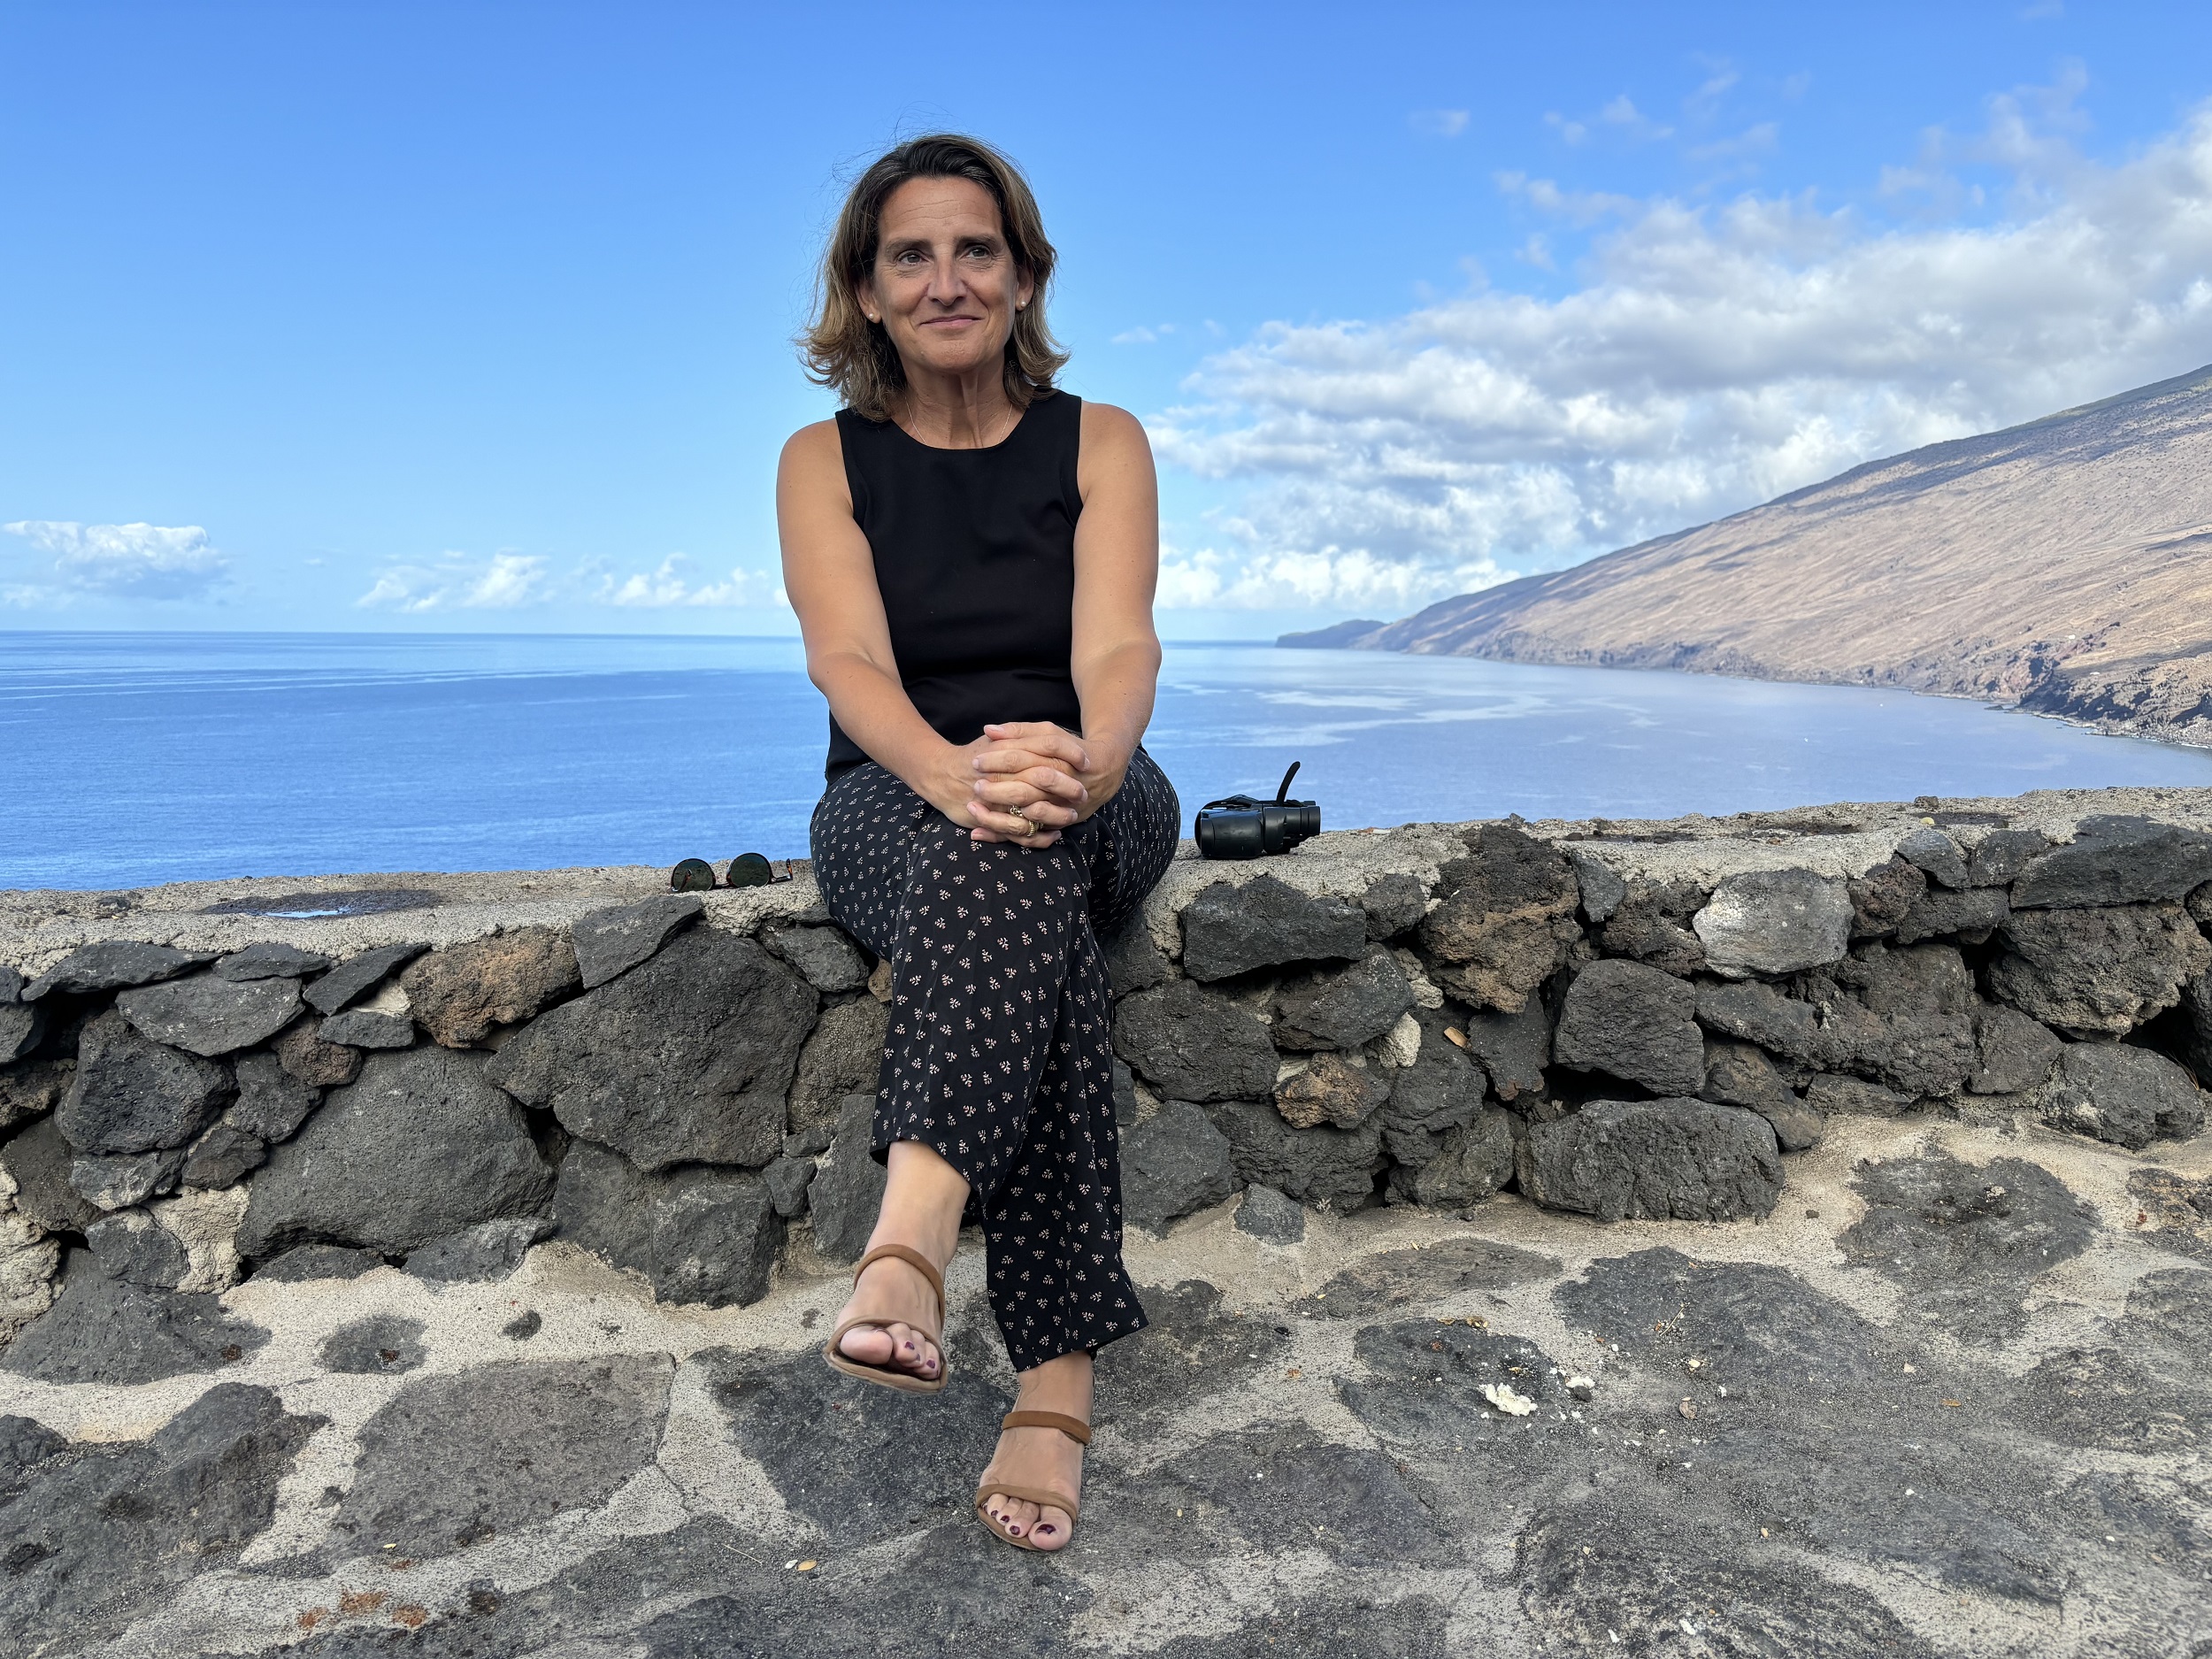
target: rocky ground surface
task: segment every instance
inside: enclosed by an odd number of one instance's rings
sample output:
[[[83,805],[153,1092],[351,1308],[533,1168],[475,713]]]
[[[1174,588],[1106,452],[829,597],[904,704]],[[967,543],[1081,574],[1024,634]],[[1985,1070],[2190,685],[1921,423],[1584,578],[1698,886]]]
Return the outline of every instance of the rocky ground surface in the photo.
[[[1163,1655],[2177,1655],[2212,1653],[2212,1135],[2137,1156],[2013,1119],[2005,1125],[1848,1118],[1790,1164],[1781,1203],[1758,1223],[1595,1222],[1501,1195],[1458,1217],[1405,1206],[1322,1215],[1256,1188],[1130,1244],[1153,1328],[1107,1353],[1079,1536],[1063,1557],[1021,1555],[984,1535],[968,1505],[1010,1389],[969,1246],[952,1272],[954,1385],[921,1400],[838,1379],[816,1357],[842,1280],[795,1258],[764,1298],[741,1309],[672,1305],[564,1241],[407,1272],[342,1250],[202,1295],[72,1272],[62,1303],[0,1360],[0,1654],[30,1655],[362,1655],[616,1659],[760,1654],[1080,1653]]]

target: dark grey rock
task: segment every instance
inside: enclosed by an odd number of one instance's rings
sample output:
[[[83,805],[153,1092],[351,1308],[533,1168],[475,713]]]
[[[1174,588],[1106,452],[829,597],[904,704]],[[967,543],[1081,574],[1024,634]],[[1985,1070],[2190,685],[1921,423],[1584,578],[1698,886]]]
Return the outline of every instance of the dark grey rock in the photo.
[[[183,1585],[198,1575],[235,1569],[242,1551],[273,1520],[281,1482],[293,1470],[297,1453],[324,1418],[286,1415],[278,1394],[265,1388],[226,1383],[211,1388],[144,1442],[75,1448],[30,1470],[21,1494],[0,1516],[0,1552],[5,1562],[0,1600],[11,1653],[29,1655],[140,1647],[125,1634],[138,1620],[156,1615]]]
[[[2184,986],[2183,1006],[2188,1016],[2190,1032],[2184,1057],[2200,1078],[2212,1078],[2212,971],[2196,976]],[[0,1122],[4,1122],[4,1115],[0,1113]]]
[[[1422,1320],[1372,1324],[1359,1332],[1352,1346],[1359,1373],[1339,1387],[1344,1403],[1357,1418],[1394,1448],[1417,1448],[1431,1455],[1475,1439],[1488,1411],[1481,1388],[1506,1385],[1545,1409],[1517,1426],[1532,1430],[1572,1402],[1563,1386],[1563,1368],[1524,1337]]]
[[[1916,906],[1924,906],[1932,892],[1927,874],[1903,856],[1893,856],[1846,884],[1853,909],[1853,937],[1893,937]]]
[[[320,1279],[351,1280],[386,1264],[379,1253],[357,1248],[326,1244],[309,1244],[285,1251],[259,1267],[252,1276],[280,1282],[303,1282]]]
[[[644,1169],[695,1161],[757,1168],[780,1155],[785,1127],[786,1094],[818,1006],[815,992],[750,940],[696,929],[672,941],[643,965],[536,1019],[494,1056],[488,1076],[531,1107],[550,1108],[570,1133],[612,1148]]]
[[[1977,1045],[1977,1065],[1966,1086],[1977,1094],[2021,1094],[2039,1087],[2047,1080],[2063,1046],[2061,1040],[2035,1020],[2001,1005],[1982,1004],[1973,1015]]]
[[[43,1037],[45,1027],[45,1013],[38,1004],[0,1003],[0,1064],[12,1064],[32,1053]]]
[[[996,1417],[1011,1403],[979,1364],[952,1363],[943,1394],[926,1397],[876,1386],[826,1371],[818,1349],[797,1351],[710,1349],[691,1359],[738,1449],[763,1471],[794,1515],[856,1549],[917,1531],[917,1521],[976,1523],[962,1513],[996,1441]],[[882,1654],[889,1646],[880,1618],[872,1615],[848,1642],[823,1646],[822,1653]],[[703,1659],[729,1652],[730,1625],[704,1624],[692,1652]],[[931,1577],[941,1587],[956,1558],[956,1533],[947,1532],[933,1556]],[[961,1650],[977,1622],[965,1616],[953,1622],[938,1652]],[[1099,1356],[1102,1372],[1113,1348],[1131,1346],[1118,1342]],[[897,1482],[881,1479],[890,1467],[903,1471]],[[907,1649],[918,1657],[929,1648],[918,1643]],[[1102,1382],[1101,1404],[1113,1397]],[[817,1604],[826,1614],[831,1597]]]
[[[1624,878],[1593,853],[1570,847],[1566,853],[1575,873],[1583,916],[1591,925],[1601,925],[1610,918],[1628,896],[1628,887]]]
[[[1823,1074],[1810,1079],[1805,1093],[1805,1104],[1824,1118],[1839,1113],[1857,1116],[1895,1117],[1911,1109],[1916,1102],[1914,1097],[1858,1077]]]
[[[610,1150],[580,1140],[571,1147],[562,1166],[553,1210],[560,1237],[619,1266],[645,1275],[661,1301],[718,1306],[749,1303],[764,1295],[783,1230],[767,1187],[759,1177],[727,1169],[694,1165],[659,1174],[641,1171]]]
[[[149,984],[169,979],[212,960],[217,953],[184,951],[169,947],[129,941],[104,941],[80,947],[20,989],[19,1000],[33,1002],[55,991],[73,995],[88,995]]]
[[[1989,832],[1969,852],[1969,880],[1974,887],[2008,887],[2032,861],[2044,854],[2052,843],[2039,831],[1999,828]]]
[[[1970,885],[1966,857],[1957,844],[1939,827],[1924,826],[1908,833],[1897,844],[1896,852],[1944,887],[1962,890]]]
[[[2121,1035],[2179,1001],[2183,985],[2212,965],[2212,947],[2180,904],[2016,910],[2000,930],[2007,949],[1986,971],[1993,994],[2046,1025],[2081,1036]]]
[[[1788,1087],[1763,1050],[1747,1044],[1716,1041],[1708,1042],[1706,1080],[1701,1097],[1717,1103],[1738,1106],[1760,1112],[1774,1129],[1778,1143],[1785,1152],[1804,1151],[1819,1143],[1824,1132],[1824,1118],[1819,1110],[1805,1102]]]
[[[332,966],[331,959],[324,954],[279,941],[257,941],[215,962],[212,972],[219,978],[240,982],[274,979],[302,979],[325,972]]]
[[[1111,937],[1102,941],[1111,995],[1117,997],[1163,984],[1175,976],[1175,971],[1154,939],[1141,911]]]
[[[1390,951],[1378,949],[1348,968],[1297,975],[1286,980],[1274,996],[1272,1038],[1278,1047],[1297,1050],[1354,1048],[1387,1033],[1414,1005],[1413,994],[1403,970]]]
[[[142,1210],[134,1209],[109,1214],[85,1228],[85,1237],[94,1266],[108,1275],[143,1287],[174,1290],[191,1271],[188,1253],[182,1242]]]
[[[834,1129],[840,1102],[852,1094],[873,1094],[879,1087],[888,1021],[888,1008],[869,996],[827,1009],[801,1051],[789,1094],[788,1118],[791,1133],[806,1140],[811,1151],[826,1150]]]
[[[1197,1106],[1182,1101],[1169,1101],[1151,1118],[1123,1134],[1120,1150],[1123,1212],[1128,1222],[1164,1236],[1171,1221],[1226,1200],[1238,1187],[1229,1141]]]
[[[1836,962],[1847,954],[1855,913],[1844,881],[1802,869],[1745,872],[1726,878],[1716,888],[1709,902],[1693,918],[1693,927],[1703,945],[1709,964],[1723,973],[1784,974]]]
[[[1710,899],[1710,890],[1689,879],[1656,882],[1638,876],[1626,880],[1626,895],[1603,923],[1600,938],[1602,956],[1629,957],[1681,978],[1702,972],[1707,965],[1703,943],[1688,924]]]
[[[1685,1098],[1642,1102],[1593,1102],[1569,1117],[1532,1125],[1519,1148],[1518,1177],[1522,1194],[1545,1207],[1578,1211],[1608,1221],[1624,1219],[1729,1220],[1770,1214],[1785,1179],[1774,1132],[1763,1118],[1753,1112]]]
[[[1815,1291],[1791,1271],[1776,1265],[1699,1261],[1663,1246],[1593,1262],[1584,1280],[1563,1283],[1551,1294],[1570,1327],[1602,1333],[1629,1360],[1657,1372],[1685,1373],[1685,1360],[1695,1358],[1702,1379],[1728,1386],[1733,1395],[1755,1389],[1788,1409],[1809,1385],[1825,1392],[1893,1380],[1896,1363],[1878,1353],[1879,1331],[1849,1306]]]
[[[1321,1549],[1341,1570],[1448,1570],[1459,1566],[1459,1545],[1421,1502],[1428,1494],[1411,1469],[1392,1451],[1331,1442],[1302,1423],[1284,1423],[1218,1432],[1156,1467],[1149,1479],[1162,1502],[1204,1514],[1240,1549],[1262,1559],[1279,1559],[1302,1547]],[[1290,1646],[1283,1640],[1286,1609],[1279,1601],[1271,1618],[1258,1618],[1225,1642],[1210,1634],[1204,1644],[1229,1653],[1267,1655],[1269,1650],[1414,1659],[1417,1655],[1443,1659],[1447,1616],[1435,1605],[1392,1638],[1372,1632],[1365,1617],[1310,1627]]]
[[[1184,972],[1195,979],[1212,981],[1274,964],[1363,956],[1368,945],[1366,913],[1357,905],[1340,898],[1312,898],[1271,875],[1262,874],[1239,885],[1219,880],[1202,890],[1182,911]]]
[[[334,1015],[375,990],[391,975],[430,949],[428,943],[406,943],[373,948],[345,960],[331,972],[308,987],[303,999],[323,1015]]]
[[[266,1162],[267,1144],[259,1137],[223,1119],[209,1128],[191,1148],[179,1176],[183,1186],[206,1189],[219,1189],[233,1187]]]
[[[1440,883],[1440,903],[1421,923],[1420,940],[1436,963],[1432,974],[1445,989],[1479,1007],[1509,1013],[1523,1010],[1531,995],[1566,962],[1569,950],[1581,937],[1576,916],[1581,899],[1573,868],[1557,849],[1509,825],[1486,824],[1466,835],[1467,856],[1445,862]]]
[[[577,918],[570,933],[583,988],[588,989],[607,982],[654,956],[675,933],[704,912],[704,902],[695,893],[657,895],[640,902],[597,910]]]
[[[1955,947],[1932,944],[1893,949],[1878,941],[1860,946],[1849,959],[1802,976],[1798,991],[1821,1015],[1824,1056],[1841,1068],[1914,1097],[1939,1097],[1957,1093],[1978,1064],[1972,1015],[1979,1006],[1972,976]]]
[[[772,929],[764,936],[769,949],[799,972],[817,991],[826,994],[840,994],[859,990],[867,984],[872,971],[867,957],[841,930],[832,926],[803,927]]]
[[[1236,1229],[1268,1243],[1285,1247],[1300,1242],[1305,1234],[1304,1207],[1270,1187],[1246,1187],[1233,1219]]]
[[[1540,1099],[1546,1091],[1544,1070],[1551,1062],[1552,1025],[1540,1000],[1532,999],[1517,1013],[1474,1012],[1463,1027],[1469,1052],[1479,1061],[1499,1100],[1511,1104],[1525,1096]]]
[[[818,1169],[811,1156],[780,1156],[762,1171],[762,1178],[768,1189],[776,1215],[788,1220],[806,1212],[808,1189]]]
[[[408,1254],[404,1269],[410,1276],[432,1283],[491,1282],[506,1279],[520,1265],[531,1246],[550,1235],[555,1226],[550,1217],[533,1215],[498,1217],[428,1242]]]
[[[1707,1030],[1748,1042],[1802,1064],[1817,1065],[1834,1063],[1840,1057],[1834,1045],[1823,1038],[1816,1010],[1805,1002],[1787,997],[1770,986],[1755,983],[1699,986],[1695,1018]]]
[[[1272,1187],[1290,1196],[1344,1210],[1360,1208],[1374,1197],[1374,1175],[1381,1159],[1380,1125],[1373,1118],[1356,1131],[1330,1128],[1294,1129],[1268,1102],[1233,1100],[1209,1103],[1205,1116],[1229,1139],[1233,1170],[1242,1182]]]
[[[70,1181],[75,1153],[51,1117],[33,1122],[0,1146],[0,1166],[17,1187],[13,1206],[22,1215],[47,1233],[81,1233],[104,1213],[77,1193]]]
[[[1383,1130],[1385,1145],[1394,1160],[1416,1167],[1440,1151],[1443,1134],[1472,1121],[1484,1096],[1484,1073],[1470,1056],[1445,1034],[1450,1028],[1440,1015],[1425,1012],[1420,1018],[1421,1044],[1414,1064],[1399,1069],[1392,1079],[1389,1096],[1378,1119]],[[1523,1016],[1498,1016],[1504,1019],[1519,1019]]]
[[[19,1002],[20,995],[27,982],[24,975],[15,968],[0,964],[0,1006],[12,1005]],[[20,1422],[26,1419],[4,1419],[12,1422]]]
[[[342,1325],[323,1341],[319,1360],[324,1371],[343,1374],[367,1375],[394,1375],[417,1369],[426,1362],[428,1353],[422,1340],[426,1328],[421,1321],[383,1313]]]
[[[109,1275],[73,1254],[66,1267],[60,1297],[50,1309],[23,1328],[0,1356],[0,1368],[48,1384],[90,1383],[127,1387],[190,1372],[210,1371],[266,1344],[270,1333],[257,1326],[223,1314],[218,1296],[150,1288]]]
[[[224,1113],[224,1123],[271,1143],[282,1142],[295,1133],[321,1097],[319,1090],[304,1084],[284,1069],[274,1055],[256,1053],[240,1056],[234,1064],[236,1097]]]
[[[1340,1129],[1356,1129],[1388,1099],[1392,1087],[1388,1077],[1357,1055],[1348,1056],[1331,1052],[1314,1056],[1309,1063],[1278,1084],[1274,1091],[1275,1106],[1286,1122],[1302,1130],[1326,1124]]]
[[[186,1148],[142,1154],[81,1155],[71,1164],[69,1183],[79,1195],[100,1210],[108,1211],[141,1204],[150,1197],[176,1191],[189,1153]]]
[[[1113,1034],[1113,1050],[1164,1094],[1200,1102],[1238,1096],[1263,1096],[1272,1092],[1279,1061],[1267,1026],[1248,1010],[1186,979],[1124,998],[1117,1009]]]
[[[316,1035],[321,1042],[353,1049],[377,1051],[402,1049],[414,1046],[419,1033],[411,1015],[363,1007],[351,1009],[324,1019]]]
[[[1694,987],[1658,970],[1639,964],[1608,958],[1589,963],[1576,975],[1565,995],[1552,1046],[1555,1062],[1573,1069],[1603,1072],[1664,1094],[1694,1093],[1704,1081],[1703,1038],[1694,1017],[1699,997]]]
[[[1794,1094],[1763,1050],[1751,1044],[1723,1040],[1709,1040],[1705,1048],[1705,1077],[1700,1097],[1717,1103],[1738,1106],[1755,1110],[1795,1102]]]
[[[26,1417],[0,1415],[0,1501],[18,1495],[22,1488],[24,1476],[38,1464],[65,1450],[69,1444],[65,1437],[34,1419]]]
[[[2188,1072],[2160,1054],[2125,1043],[2088,1042],[2064,1045],[2055,1074],[2035,1096],[2041,1120],[2054,1127],[2138,1150],[2157,1137],[2188,1138],[2204,1126],[2204,1098]]]
[[[1370,882],[1360,896],[1360,904],[1366,917],[1369,939],[1380,941],[1396,938],[1416,927],[1426,912],[1428,895],[1418,879],[1409,873],[1398,872],[1381,876]]]
[[[2101,815],[2084,820],[2071,842],[2051,849],[2023,869],[2011,886],[2015,909],[2104,907],[2179,899],[2212,878],[2212,834],[2133,816]]]
[[[496,1032],[530,1019],[582,988],[574,948],[559,930],[548,926],[525,926],[441,949],[411,963],[400,976],[416,1021],[442,1047],[466,1048],[482,1044]]]
[[[2097,1236],[2094,1214],[2045,1169],[2022,1159],[1999,1159],[1978,1169],[1938,1149],[1914,1156],[1860,1163],[1851,1182],[1866,1204],[1865,1214],[1837,1240],[1846,1259],[1898,1280],[1908,1292],[1901,1317],[1982,1344],[2008,1340],[2027,1328],[2024,1297],[2036,1279],[2086,1250]]]
[[[0,1069],[0,1134],[52,1110],[65,1095],[74,1075],[74,1059],[58,1057],[19,1063]]]
[[[1416,1168],[1402,1167],[1392,1171],[1393,1188],[1400,1197],[1432,1209],[1463,1210],[1491,1196],[1514,1178],[1516,1161],[1515,1117],[1500,1110],[1480,1111],[1472,1121],[1445,1133],[1439,1153]]]
[[[654,1456],[665,1417],[674,1364],[665,1355],[545,1362],[500,1362],[451,1377],[434,1376],[408,1384],[362,1426],[356,1476],[332,1523],[336,1552],[376,1556],[388,1543],[406,1559],[430,1560],[546,1522],[565,1512],[599,1507]]]
[[[1112,1087],[1115,1119],[1118,1128],[1125,1130],[1138,1122],[1141,1110],[1141,1103],[1137,1094],[1134,1075],[1125,1062],[1116,1056],[1111,1062]]]
[[[324,1021],[307,1016],[281,1033],[271,1048],[282,1069],[297,1080],[319,1090],[351,1082],[357,1077],[364,1056],[359,1049],[325,1041],[319,1036]]]
[[[855,1262],[863,1252],[876,1221],[887,1179],[885,1168],[871,1154],[874,1104],[873,1094],[856,1094],[847,1096],[839,1108],[836,1133],[826,1160],[820,1167],[807,1192],[814,1244],[818,1254],[833,1263]]]
[[[111,1010],[91,1020],[81,1034],[76,1076],[56,1116],[63,1133],[81,1153],[133,1154],[185,1146],[218,1116],[232,1093],[233,1080],[228,1067],[147,1040]]]
[[[1894,936],[1900,944],[1909,945],[1924,939],[1954,935],[1978,943],[2006,921],[2011,910],[2003,887],[1972,887],[1963,892],[1932,890],[1913,903],[1897,925]]]
[[[304,1242],[348,1243],[398,1255],[485,1220],[535,1212],[551,1194],[552,1178],[516,1105],[485,1080],[481,1058],[427,1047],[371,1056],[356,1083],[333,1092],[296,1137],[275,1149],[268,1165],[254,1179],[237,1248],[250,1259],[272,1256]]]
[[[537,1334],[543,1325],[543,1317],[536,1310],[528,1310],[502,1327],[502,1334],[511,1340],[518,1341],[526,1340]]]

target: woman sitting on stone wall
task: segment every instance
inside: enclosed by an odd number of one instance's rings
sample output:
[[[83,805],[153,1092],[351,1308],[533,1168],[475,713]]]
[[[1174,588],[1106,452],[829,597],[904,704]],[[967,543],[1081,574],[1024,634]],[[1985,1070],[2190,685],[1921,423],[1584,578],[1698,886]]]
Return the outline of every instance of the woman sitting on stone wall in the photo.
[[[1133,417],[1056,389],[1063,364],[1043,315],[1055,257],[1028,187],[1009,160],[974,140],[941,134],[903,143],[870,166],[849,192],[823,262],[819,314],[804,342],[811,374],[845,400],[836,419],[803,427],[785,446],[777,495],[786,584],[803,631],[810,677],[831,705],[827,789],[811,821],[814,868],[834,918],[891,964],[893,993],[872,1142],[888,1175],[877,1225],[826,1352],[837,1371],[914,1393],[944,1387],[942,1274],[966,1216],[985,1233],[988,1295],[1020,1386],[976,1507],[997,1535],[1027,1549],[1064,1548],[1076,1518],[1095,1350],[1145,1324],[1124,1265],[1106,978],[1096,936],[1131,917],[1172,856],[1180,812],[1171,785],[1139,744],[1153,708],[1160,652],[1151,618],[1157,559],[1156,490],[1148,442]]]

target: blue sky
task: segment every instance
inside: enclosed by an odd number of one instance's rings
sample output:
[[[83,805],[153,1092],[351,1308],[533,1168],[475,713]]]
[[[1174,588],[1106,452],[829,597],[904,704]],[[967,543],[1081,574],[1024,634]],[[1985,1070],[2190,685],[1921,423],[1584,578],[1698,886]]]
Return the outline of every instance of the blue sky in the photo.
[[[944,125],[991,136],[1031,172],[1064,259],[1053,320],[1074,352],[1071,388],[1133,409],[1153,430],[1166,486],[1163,631],[1212,638],[1380,615],[1728,512],[1872,456],[2040,413],[2212,362],[2212,10],[2180,5],[1050,6],[961,13],[861,5],[8,4],[0,27],[0,626],[779,632],[771,480],[781,438],[829,409],[791,352],[840,181],[897,135]]]

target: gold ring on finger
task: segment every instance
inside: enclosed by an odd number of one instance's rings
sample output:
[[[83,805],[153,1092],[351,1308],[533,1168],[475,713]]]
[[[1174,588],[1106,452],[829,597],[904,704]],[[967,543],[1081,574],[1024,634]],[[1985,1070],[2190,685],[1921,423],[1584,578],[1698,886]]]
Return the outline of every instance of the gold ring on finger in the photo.
[[[1022,827],[1019,833],[1025,838],[1033,837],[1038,833],[1037,826],[1023,814],[1010,814]]]

